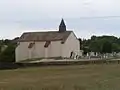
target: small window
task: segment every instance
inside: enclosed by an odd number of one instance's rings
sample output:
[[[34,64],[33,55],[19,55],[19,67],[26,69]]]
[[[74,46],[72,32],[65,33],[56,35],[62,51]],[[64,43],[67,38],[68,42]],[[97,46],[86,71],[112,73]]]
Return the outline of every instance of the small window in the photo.
[[[46,48],[50,45],[51,41],[46,41],[45,45],[43,46]]]
[[[33,47],[35,43],[30,43],[28,46],[28,48],[32,48]]]

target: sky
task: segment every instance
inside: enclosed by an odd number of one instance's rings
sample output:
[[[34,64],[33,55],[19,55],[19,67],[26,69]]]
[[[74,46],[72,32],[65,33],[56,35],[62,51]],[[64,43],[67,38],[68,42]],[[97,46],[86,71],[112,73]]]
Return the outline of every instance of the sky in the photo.
[[[93,35],[99,36],[102,35],[113,35],[119,37],[120,37],[120,0],[0,0],[0,39],[13,39],[13,38],[21,36],[22,33],[24,32],[28,32],[33,31],[31,32],[40,31],[46,31],[53,30],[57,31],[58,29],[58,27],[62,18],[64,19],[68,30],[73,30],[77,36],[77,37],[81,38],[85,38],[87,39],[91,37]]]

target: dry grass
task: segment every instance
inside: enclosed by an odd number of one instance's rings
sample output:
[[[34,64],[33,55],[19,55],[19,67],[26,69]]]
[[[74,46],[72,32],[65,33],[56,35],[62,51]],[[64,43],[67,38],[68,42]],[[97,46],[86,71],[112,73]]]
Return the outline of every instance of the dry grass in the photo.
[[[38,67],[22,69],[10,70],[0,71],[0,90],[119,90],[120,88],[120,65],[118,64],[111,64],[107,65],[103,64],[105,65],[81,65],[63,66],[54,66],[42,67]]]

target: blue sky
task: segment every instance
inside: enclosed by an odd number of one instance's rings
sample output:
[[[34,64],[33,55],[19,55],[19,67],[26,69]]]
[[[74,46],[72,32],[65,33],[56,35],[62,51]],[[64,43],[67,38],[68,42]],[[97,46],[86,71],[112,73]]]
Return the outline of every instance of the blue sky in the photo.
[[[1,0],[0,3],[0,39],[4,38],[13,38],[19,36],[24,32],[29,31],[40,31],[53,30],[57,30],[60,22],[61,18],[64,18],[65,21],[68,29],[73,30],[78,37],[83,38],[89,38],[93,35],[114,35],[119,37],[120,35],[120,9],[120,1],[118,0]],[[106,17],[108,16],[119,16],[117,17]]]

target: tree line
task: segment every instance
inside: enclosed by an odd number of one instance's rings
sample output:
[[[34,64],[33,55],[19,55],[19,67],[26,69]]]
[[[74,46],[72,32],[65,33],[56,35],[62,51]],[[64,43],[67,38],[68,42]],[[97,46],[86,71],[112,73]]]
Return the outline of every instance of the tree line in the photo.
[[[15,49],[17,45],[17,41],[19,38],[18,37],[12,40],[8,39],[2,40],[0,40],[0,63],[3,62],[15,62]]]
[[[84,53],[91,52],[91,51],[94,52],[105,53],[120,52],[120,38],[113,36],[107,36],[103,35],[105,36],[93,36],[89,39],[84,39],[79,41],[81,41],[81,49],[84,50]]]

